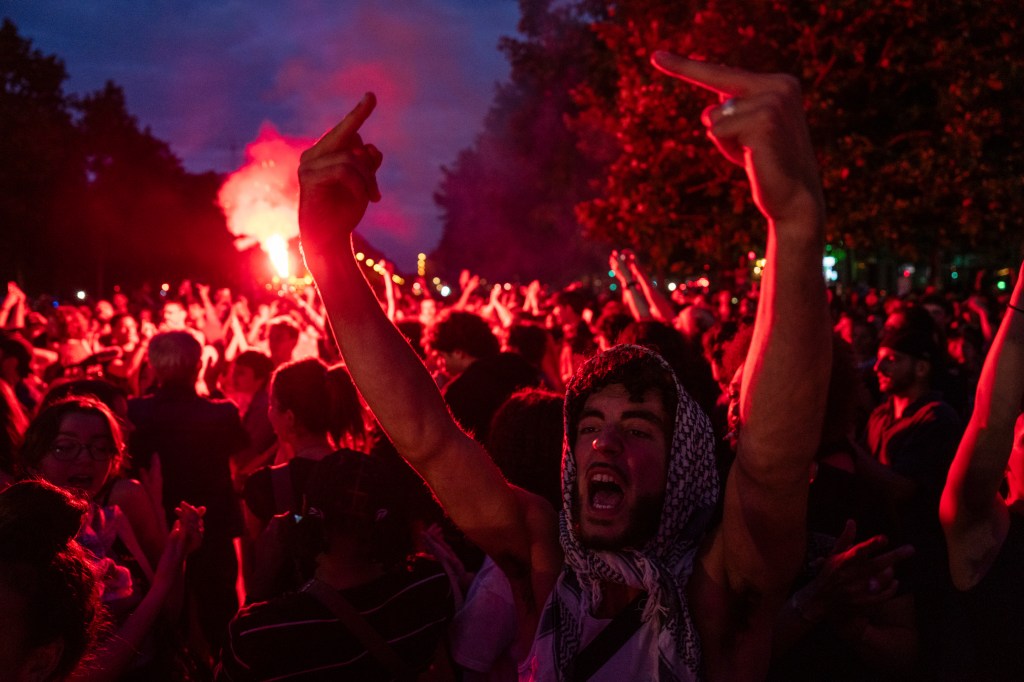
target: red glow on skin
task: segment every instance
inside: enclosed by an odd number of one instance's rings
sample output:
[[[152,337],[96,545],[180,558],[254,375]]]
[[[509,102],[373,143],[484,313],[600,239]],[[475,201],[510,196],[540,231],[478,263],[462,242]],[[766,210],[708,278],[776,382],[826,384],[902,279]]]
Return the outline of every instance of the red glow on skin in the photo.
[[[243,166],[229,175],[218,193],[218,202],[225,214],[229,230],[236,236],[235,246],[243,251],[257,243],[268,254],[279,276],[285,278],[288,274],[286,247],[288,241],[298,236],[297,208],[298,204],[297,169],[301,152],[311,144],[312,140],[285,138],[270,124],[264,124],[256,140],[246,146],[246,160]]]

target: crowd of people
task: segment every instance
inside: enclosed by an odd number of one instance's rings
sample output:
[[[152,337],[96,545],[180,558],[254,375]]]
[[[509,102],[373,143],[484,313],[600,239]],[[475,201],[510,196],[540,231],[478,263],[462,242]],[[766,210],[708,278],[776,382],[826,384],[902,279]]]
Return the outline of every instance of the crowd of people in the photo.
[[[12,281],[0,312],[0,624],[0,667],[15,680],[369,680],[1012,679],[1024,664],[1024,520],[1024,276],[1007,296],[827,291],[821,274],[825,207],[796,82],[786,76],[758,75],[657,53],[655,67],[719,96],[702,115],[709,136],[724,156],[744,169],[769,230],[761,280],[741,290],[693,286],[665,292],[628,248],[609,254],[617,287],[492,284],[464,271],[456,300],[430,297],[425,281],[402,291],[388,275],[378,280],[352,253],[350,238],[377,190],[381,153],[357,132],[376,106],[371,94],[302,157],[300,217],[304,255],[317,286],[283,289],[259,301],[203,284],[121,291],[91,305],[38,306]]]

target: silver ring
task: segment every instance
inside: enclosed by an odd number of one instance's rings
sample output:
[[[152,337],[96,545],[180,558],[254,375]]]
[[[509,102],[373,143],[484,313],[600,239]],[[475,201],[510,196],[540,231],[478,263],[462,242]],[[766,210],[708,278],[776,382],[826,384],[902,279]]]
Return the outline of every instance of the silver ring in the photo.
[[[722,103],[719,109],[719,112],[722,117],[727,117],[735,115],[737,111],[736,101],[735,98],[729,98]]]

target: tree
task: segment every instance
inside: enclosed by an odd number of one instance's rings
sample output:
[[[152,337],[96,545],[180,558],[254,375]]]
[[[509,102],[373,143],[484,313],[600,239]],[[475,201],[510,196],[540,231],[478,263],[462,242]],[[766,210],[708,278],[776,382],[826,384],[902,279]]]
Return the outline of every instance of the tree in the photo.
[[[498,251],[525,262],[547,249],[517,250],[516,244],[546,244],[544,234],[570,244],[573,225],[565,209],[572,202],[585,241],[604,247],[630,246],[651,260],[657,271],[679,275],[730,268],[763,241],[763,221],[749,201],[744,173],[723,161],[705,138],[699,115],[716,98],[653,71],[648,60],[660,48],[753,70],[791,73],[802,82],[810,126],[820,158],[829,213],[829,238],[834,245],[861,255],[883,254],[937,268],[953,254],[971,253],[998,261],[1022,249],[1024,139],[1016,133],[1024,122],[1019,102],[1024,56],[1014,48],[1021,23],[1016,6],[1005,0],[982,3],[897,0],[840,0],[818,3],[651,0],[606,3],[584,0],[559,4],[523,1],[522,39],[502,44],[513,64],[511,82],[500,89],[483,135],[447,172],[438,200],[446,210],[446,234],[439,251],[446,261],[489,261]],[[530,146],[538,120],[552,122],[543,146]],[[553,182],[548,169],[557,167],[569,183]],[[540,180],[541,190],[520,181],[525,178]],[[543,217],[559,215],[555,227]],[[521,229],[522,241],[508,237]]]
[[[511,81],[499,87],[482,132],[470,149],[463,150],[451,167],[447,167],[435,199],[444,213],[444,235],[431,260],[450,277],[468,265],[487,278],[527,280],[537,278],[555,282],[571,280],[581,268],[592,267],[601,261],[598,253],[583,239],[573,213],[574,204],[589,195],[589,182],[599,167],[577,153],[575,136],[566,129],[566,113],[574,110],[571,89],[588,77],[586,71],[597,61],[593,52],[602,50],[579,13],[571,7],[553,7],[551,0],[521,0],[522,17],[519,27],[523,39],[504,39],[500,46],[511,62]]]
[[[67,75],[64,65],[57,57],[44,55],[18,34],[16,26],[6,18],[0,28],[0,278],[17,280],[37,286],[41,285],[40,274],[48,270],[46,246],[53,238],[51,207],[57,203],[57,197],[80,176],[81,167],[66,154],[74,145],[75,131],[63,88]]]
[[[128,112],[123,91],[114,83],[83,97],[68,96],[62,89],[68,75],[61,60],[36,51],[9,20],[4,20],[0,33],[0,280],[17,279],[25,288],[56,293],[67,292],[71,286],[91,286],[97,294],[117,282],[194,278],[236,284],[239,259],[215,199],[221,179],[214,174],[188,174],[165,142],[156,138]]]
[[[80,152],[85,164],[87,182],[83,215],[62,215],[68,231],[81,231],[87,247],[85,252],[95,270],[98,288],[120,280],[135,281],[151,277],[166,280],[187,278],[234,282],[239,258],[215,198],[222,180],[214,173],[188,174],[166,143],[154,137],[148,128],[141,130],[137,120],[128,113],[123,90],[109,81],[103,89],[74,103],[79,114]],[[80,259],[81,253],[63,255]]]
[[[1016,100],[1022,86],[1022,53],[1013,50],[1019,22],[1017,9],[1006,2],[977,3],[856,0],[822,3],[748,3],[735,0],[713,0],[707,3],[645,2],[613,3],[593,27],[612,58],[617,81],[610,97],[606,82],[583,83],[575,90],[580,113],[573,121],[577,134],[604,137],[619,151],[599,182],[598,196],[577,206],[581,221],[591,237],[620,243],[630,239],[662,268],[693,269],[703,262],[730,263],[760,240],[760,219],[745,200],[742,173],[716,158],[697,123],[702,107],[716,103],[702,93],[652,72],[647,60],[654,49],[667,49],[745,68],[795,74],[804,84],[809,122],[819,151],[828,205],[830,240],[859,251],[884,249],[903,257],[937,264],[945,253],[975,250],[992,256],[1021,251],[1022,239],[1018,224],[1024,201],[1018,185],[1024,168],[1024,143],[1015,132],[1024,121]]]

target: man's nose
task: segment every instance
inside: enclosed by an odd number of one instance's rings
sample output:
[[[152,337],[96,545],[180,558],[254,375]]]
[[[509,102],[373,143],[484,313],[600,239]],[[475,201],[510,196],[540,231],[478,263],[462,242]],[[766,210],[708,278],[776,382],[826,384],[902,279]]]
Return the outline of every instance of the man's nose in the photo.
[[[622,435],[621,431],[615,426],[604,426],[593,440],[592,447],[596,450],[607,455],[615,455],[621,452],[623,444]]]

